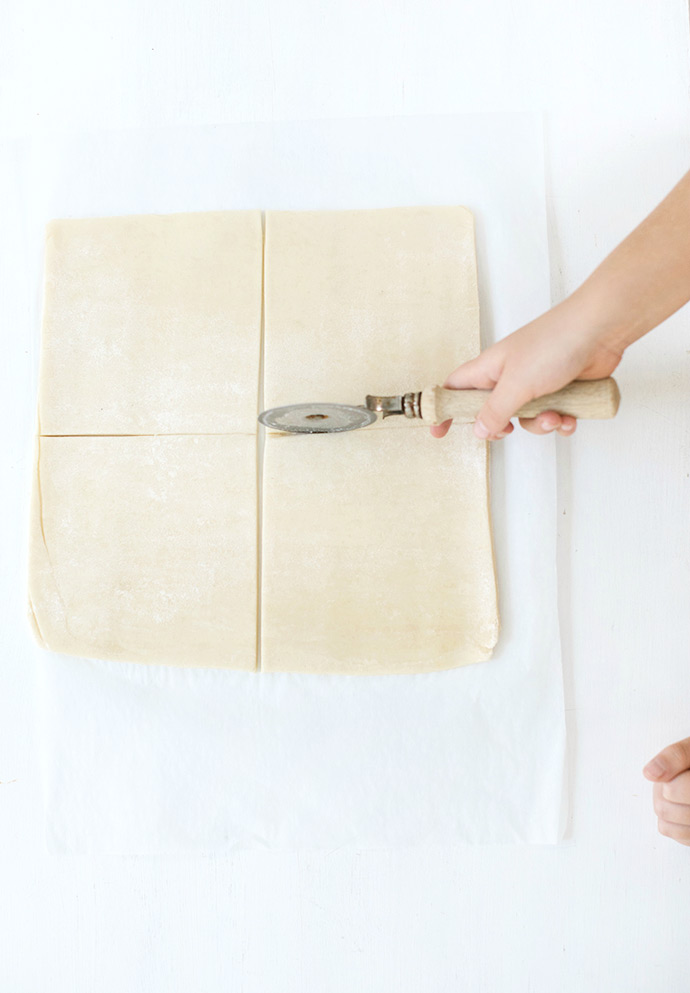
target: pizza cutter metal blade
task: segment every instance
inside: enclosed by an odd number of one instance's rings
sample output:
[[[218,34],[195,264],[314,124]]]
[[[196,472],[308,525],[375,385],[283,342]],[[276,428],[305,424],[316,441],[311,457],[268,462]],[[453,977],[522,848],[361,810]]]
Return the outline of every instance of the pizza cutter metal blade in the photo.
[[[366,407],[332,403],[304,403],[275,408],[262,412],[257,419],[267,428],[282,432],[312,434],[345,432],[369,425],[376,420],[376,413],[367,409]]]

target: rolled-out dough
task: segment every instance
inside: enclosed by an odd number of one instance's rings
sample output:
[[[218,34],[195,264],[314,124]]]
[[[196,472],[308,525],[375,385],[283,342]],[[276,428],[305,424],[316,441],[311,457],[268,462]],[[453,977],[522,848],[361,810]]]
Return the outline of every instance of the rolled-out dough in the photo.
[[[264,407],[313,399],[361,403],[366,393],[398,393],[442,381],[450,368],[479,351],[479,332],[472,215],[463,207],[266,214],[264,246],[258,211],[57,221],[48,228],[38,451],[32,526],[30,585],[32,616],[42,643],[54,650],[107,659],[252,669],[257,665],[257,576],[262,572],[260,660],[266,670],[360,673],[425,672],[487,659],[497,636],[497,616],[487,497],[486,446],[457,426],[444,441],[432,441],[424,425],[395,417],[349,435],[266,437],[265,465],[257,465],[261,329],[264,324]],[[257,516],[257,473],[264,488]]]
[[[266,441],[264,474],[262,618],[262,669],[269,670],[363,674],[415,673],[444,669],[489,658],[497,636],[496,591],[487,513],[487,447],[473,436],[471,427],[463,426],[449,445],[440,444],[425,431],[354,432],[334,435],[300,436],[270,435]]]
[[[51,221],[47,231],[39,409],[40,431],[48,435],[254,432],[258,404],[262,277],[262,223],[259,211],[237,211]]]
[[[395,416],[350,434],[306,437],[269,434],[266,441],[263,482],[263,523],[261,664],[263,669],[352,673],[424,672],[488,659],[497,637],[497,610],[487,493],[487,447],[467,428],[455,428],[446,445],[432,438],[423,423]],[[479,349],[479,319],[473,217],[465,207],[420,207],[385,210],[326,212],[268,212],[266,220],[265,318],[266,322],[264,396],[267,407],[307,400],[362,403],[367,393],[392,394],[442,382],[452,366],[475,355]],[[425,430],[401,433],[395,429],[412,426]]]
[[[31,600],[37,633],[46,646],[56,651],[114,660],[255,669],[256,662],[256,445],[251,435],[174,437],[45,437],[40,439],[32,518],[31,567]]]
[[[264,391],[266,408],[308,400],[362,404],[367,394],[396,394],[443,382],[451,368],[479,352],[479,316],[473,216],[465,207],[459,206],[342,211],[267,212],[266,221],[265,319],[266,323]],[[419,421],[396,417],[377,421],[369,430],[424,426]]]

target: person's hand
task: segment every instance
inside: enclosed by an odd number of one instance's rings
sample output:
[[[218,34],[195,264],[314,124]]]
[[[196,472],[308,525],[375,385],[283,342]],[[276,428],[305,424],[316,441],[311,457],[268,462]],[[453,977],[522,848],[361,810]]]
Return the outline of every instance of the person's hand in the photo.
[[[499,440],[513,431],[510,419],[524,403],[567,386],[573,379],[599,379],[610,375],[621,360],[624,345],[611,343],[611,337],[593,326],[576,294],[459,367],[449,375],[444,385],[448,388],[460,389],[471,388],[493,390],[474,424],[474,433],[481,439]],[[576,418],[548,411],[534,418],[520,420],[522,427],[535,434],[546,434],[555,430],[563,436],[573,435],[576,427]],[[447,421],[430,429],[436,438],[444,437],[452,421]]]
[[[654,783],[653,792],[653,806],[658,819],[658,829],[660,833],[684,845],[690,846],[690,738],[686,738],[665,748],[644,767],[643,773],[646,778]]]
[[[455,370],[446,380],[445,387],[490,389],[492,393],[474,425],[479,438],[497,440],[514,430],[509,420],[525,402],[562,388],[575,379],[595,379],[609,376],[619,363],[624,349],[654,328],[690,300],[690,174],[689,170],[656,209],[615,248],[574,293],[562,303]],[[574,433],[576,420],[547,411],[536,418],[521,421],[523,427],[539,435],[555,430],[566,435]],[[435,438],[445,436],[451,421],[430,429]]]

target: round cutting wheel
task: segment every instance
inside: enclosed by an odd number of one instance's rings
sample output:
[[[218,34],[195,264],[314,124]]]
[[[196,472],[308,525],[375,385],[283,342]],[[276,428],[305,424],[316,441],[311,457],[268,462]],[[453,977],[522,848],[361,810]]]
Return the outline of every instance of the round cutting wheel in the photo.
[[[268,428],[278,431],[310,434],[344,432],[369,425],[376,420],[376,414],[362,407],[328,403],[311,403],[286,406],[265,411],[259,415],[259,421]]]

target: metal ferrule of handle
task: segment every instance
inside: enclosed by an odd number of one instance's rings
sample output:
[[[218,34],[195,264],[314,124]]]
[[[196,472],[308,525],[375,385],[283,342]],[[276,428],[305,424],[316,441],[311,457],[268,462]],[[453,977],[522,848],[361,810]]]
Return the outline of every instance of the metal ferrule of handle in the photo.
[[[366,396],[366,408],[382,414],[383,418],[393,415],[403,415],[409,418],[421,418],[421,391],[392,396]]]

